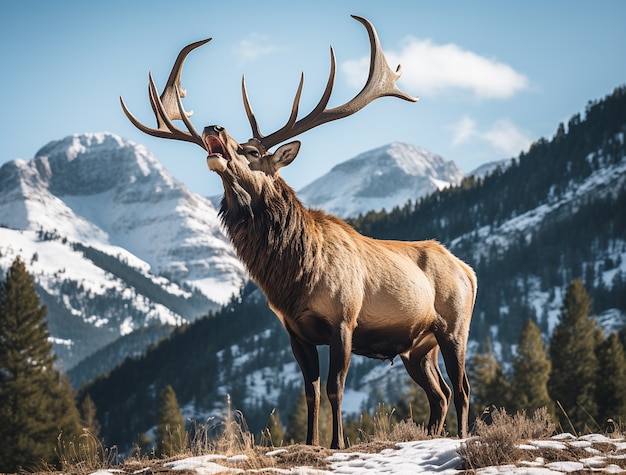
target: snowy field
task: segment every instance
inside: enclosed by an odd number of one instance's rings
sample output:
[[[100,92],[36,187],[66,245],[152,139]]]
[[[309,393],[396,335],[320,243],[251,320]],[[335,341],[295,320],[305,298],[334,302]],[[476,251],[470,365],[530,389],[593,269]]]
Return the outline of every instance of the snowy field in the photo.
[[[329,467],[321,469],[304,465],[287,468],[272,467],[251,469],[243,469],[249,458],[245,455],[226,456],[214,454],[187,458],[171,462],[163,463],[162,467],[152,467],[152,471],[163,473],[169,472],[196,473],[200,475],[250,473],[263,473],[329,475],[340,474],[356,475],[395,474],[438,474],[449,475],[463,473],[462,462],[457,452],[462,440],[450,438],[439,438],[420,441],[397,443],[395,448],[388,448],[376,453],[365,453],[348,451],[338,451],[326,458]],[[565,473],[626,473],[626,458],[626,438],[610,438],[597,434],[576,437],[566,433],[547,439],[530,441],[518,447],[527,455],[515,465],[505,465],[481,468],[472,473],[484,475],[501,474],[554,475]],[[267,452],[270,459],[288,452],[287,447]],[[124,470],[96,471],[90,475],[117,475]],[[141,473],[145,470],[137,470],[132,473]]]

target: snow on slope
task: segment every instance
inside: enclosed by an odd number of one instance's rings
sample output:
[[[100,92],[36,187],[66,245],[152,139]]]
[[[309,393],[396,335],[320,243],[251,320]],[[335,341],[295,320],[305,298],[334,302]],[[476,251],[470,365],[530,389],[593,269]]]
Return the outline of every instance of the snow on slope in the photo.
[[[569,189],[561,195],[533,209],[504,221],[497,226],[484,226],[477,230],[478,234],[475,240],[481,244],[475,247],[474,260],[480,260],[492,245],[500,249],[506,249],[517,242],[519,236],[528,237],[530,230],[534,229],[538,224],[556,214],[567,211],[572,212],[590,197],[595,199],[612,194],[616,191],[622,189],[626,186],[626,158],[619,163],[596,170],[582,183],[571,184]],[[473,232],[460,236],[451,242],[451,248],[455,248],[462,240],[471,240],[469,234]]]
[[[136,305],[146,317],[143,325],[156,322],[173,325],[181,324],[181,317],[162,305],[152,304],[119,279],[104,270],[60,240],[41,241],[35,231],[25,230],[14,230],[0,227],[0,267],[8,268],[16,257],[20,256],[25,263],[29,272],[46,292],[54,295],[60,293],[60,281],[67,276],[80,285],[88,295],[104,295],[112,289],[125,293],[132,305]],[[99,327],[110,323],[104,314],[85,315],[78,309],[73,307],[69,301],[70,295],[61,295],[70,312],[85,321]],[[153,277],[154,283],[163,286],[164,290],[174,295],[189,296],[189,292],[162,278]],[[121,335],[129,334],[133,329],[133,324],[126,318],[121,321],[119,326]],[[133,259],[135,263],[139,263],[136,258],[123,249],[110,247],[110,251],[117,251],[120,256],[126,256]],[[49,278],[51,273],[54,278]]]
[[[414,202],[424,195],[460,182],[464,175],[452,161],[446,162],[443,158],[417,146],[396,142],[359,155],[334,167],[330,172],[303,188],[298,194],[301,200],[308,206],[319,208],[342,217],[354,217],[372,210],[379,211],[383,209],[390,211],[396,206],[402,206],[410,200]]]

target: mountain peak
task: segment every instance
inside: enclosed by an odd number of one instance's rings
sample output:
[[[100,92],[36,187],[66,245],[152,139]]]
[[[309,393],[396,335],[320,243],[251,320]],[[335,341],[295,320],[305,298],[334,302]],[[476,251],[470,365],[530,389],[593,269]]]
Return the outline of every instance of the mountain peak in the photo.
[[[208,200],[191,192],[167,171],[146,147],[106,132],[71,135],[43,146],[32,160],[15,160],[0,167],[0,222],[3,226],[20,230],[49,231],[76,242],[108,252],[121,248],[129,251],[149,266],[153,275],[165,275],[175,281],[196,287],[212,300],[224,303],[239,289],[245,278],[245,273],[221,228],[216,210]]]
[[[415,201],[427,194],[447,186],[458,184],[464,176],[461,170],[451,161],[446,162],[441,156],[432,153],[421,147],[400,142],[394,142],[373,150],[365,152],[351,159],[337,165],[328,173],[302,189],[299,194],[301,198],[307,205],[320,208],[343,217],[353,217],[371,210],[379,211],[383,209],[391,210],[394,206],[402,206],[410,200]]]
[[[175,180],[162,166],[150,151],[143,146],[122,138],[114,134],[104,132],[77,134],[49,143],[37,152],[33,164],[39,172],[41,179],[47,181],[49,190],[57,196],[72,195],[93,195],[107,191],[156,180],[160,186],[169,188],[176,187]]]

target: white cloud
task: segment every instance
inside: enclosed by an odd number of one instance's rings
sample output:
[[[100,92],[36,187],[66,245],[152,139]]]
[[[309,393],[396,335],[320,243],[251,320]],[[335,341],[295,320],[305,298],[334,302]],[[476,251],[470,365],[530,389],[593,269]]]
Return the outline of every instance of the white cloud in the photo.
[[[448,127],[453,131],[452,146],[456,146],[473,141],[480,141],[486,143],[495,150],[508,156],[516,156],[522,151],[528,149],[532,142],[528,137],[527,134],[508,119],[501,119],[496,121],[487,130],[480,130],[474,120],[465,116],[458,122]]]
[[[401,63],[403,72],[401,80],[407,89],[414,91],[419,95],[435,95],[451,89],[469,90],[479,99],[499,99],[511,97],[529,86],[528,78],[508,65],[464,49],[454,44],[439,45],[428,39],[423,40],[408,36],[403,42],[398,52],[386,50],[385,54],[392,69]],[[355,87],[362,85],[362,78],[367,76],[369,57],[342,63],[342,70],[348,77],[349,84]]]
[[[458,145],[467,141],[473,136],[476,135],[476,122],[472,119],[466,116],[465,116],[457,123],[449,127],[453,130],[453,137],[452,144],[453,146]]]
[[[258,58],[271,53],[277,50],[276,46],[268,43],[268,36],[256,33],[252,33],[247,37],[240,40],[233,48],[234,54],[242,61],[248,61],[258,59]]]
[[[509,120],[503,119],[497,121],[483,134],[483,138],[494,148],[503,151],[509,156],[516,156],[523,150],[527,150],[531,144],[531,140],[516,126]]]

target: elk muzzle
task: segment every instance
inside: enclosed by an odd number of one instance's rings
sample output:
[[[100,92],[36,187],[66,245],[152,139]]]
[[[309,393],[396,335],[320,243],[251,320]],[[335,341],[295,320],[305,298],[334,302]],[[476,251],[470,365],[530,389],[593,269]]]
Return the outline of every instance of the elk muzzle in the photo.
[[[212,125],[204,128],[202,135],[202,140],[208,153],[207,158],[207,164],[211,170],[219,173],[221,172],[225,172],[228,164],[228,157],[225,145],[220,137],[220,133],[225,131],[224,127],[217,125]]]

